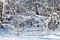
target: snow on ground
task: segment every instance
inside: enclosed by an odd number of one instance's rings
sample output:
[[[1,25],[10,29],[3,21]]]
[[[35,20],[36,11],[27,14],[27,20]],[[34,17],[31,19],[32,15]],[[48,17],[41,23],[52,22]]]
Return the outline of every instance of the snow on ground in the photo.
[[[39,37],[31,37],[33,36],[29,37],[17,37],[11,36],[7,37],[9,36],[3,36],[5,37],[0,36],[0,40],[60,40],[60,37],[52,35],[47,35],[49,36]]]
[[[33,30],[32,29],[30,30],[29,28],[28,31],[24,32],[22,35],[16,36],[16,35],[11,34],[9,32],[7,33],[6,30],[2,30],[2,29],[0,29],[0,40],[60,40],[60,32],[55,32],[55,34],[47,34],[46,32],[40,33],[40,32],[36,31],[37,29],[33,29]],[[32,31],[31,30],[32,30]],[[32,32],[33,31],[33,32]]]

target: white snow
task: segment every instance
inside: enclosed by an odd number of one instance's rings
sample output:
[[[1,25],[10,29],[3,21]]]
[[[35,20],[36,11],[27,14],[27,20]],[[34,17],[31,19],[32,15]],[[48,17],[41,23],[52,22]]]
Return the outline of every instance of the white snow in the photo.
[[[0,40],[60,40],[60,37],[59,36],[51,35],[46,36],[48,35],[41,37],[42,36],[38,37],[40,36],[32,37],[33,36],[25,37],[20,37],[8,36],[5,37],[4,35],[4,37],[0,36]]]

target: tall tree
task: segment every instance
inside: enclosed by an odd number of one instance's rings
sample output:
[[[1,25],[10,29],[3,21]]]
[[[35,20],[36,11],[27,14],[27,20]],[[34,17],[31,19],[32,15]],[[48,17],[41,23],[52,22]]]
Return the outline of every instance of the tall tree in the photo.
[[[38,0],[35,0],[35,5],[36,15],[39,15],[38,10]]]

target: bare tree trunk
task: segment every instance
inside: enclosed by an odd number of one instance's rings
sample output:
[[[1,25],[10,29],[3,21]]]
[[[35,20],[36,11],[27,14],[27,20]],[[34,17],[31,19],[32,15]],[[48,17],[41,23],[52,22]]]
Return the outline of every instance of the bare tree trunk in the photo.
[[[6,0],[1,0],[3,1],[1,6],[2,6],[1,10],[2,8],[1,17],[1,28],[3,28],[3,24],[2,26],[4,18],[4,1]]]
[[[39,15],[38,10],[38,0],[36,0],[35,3],[35,5],[36,15]]]

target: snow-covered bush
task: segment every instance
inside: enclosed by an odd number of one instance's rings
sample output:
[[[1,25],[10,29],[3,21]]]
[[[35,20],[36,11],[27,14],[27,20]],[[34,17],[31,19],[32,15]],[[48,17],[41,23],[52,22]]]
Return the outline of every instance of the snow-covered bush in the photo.
[[[60,5],[59,0],[5,0],[3,3],[3,8],[2,12],[3,16],[2,14],[3,18],[2,24],[4,28],[5,29],[9,30],[10,33],[11,31],[18,35],[21,33],[22,35],[26,29],[31,28],[29,29],[34,28],[39,28],[39,31],[42,32],[45,30],[49,31],[50,30],[54,31],[58,28],[59,20],[60,20],[59,17],[59,13],[58,13],[60,9],[58,8],[60,8],[59,3]],[[56,1],[57,1],[57,2],[56,3]]]

